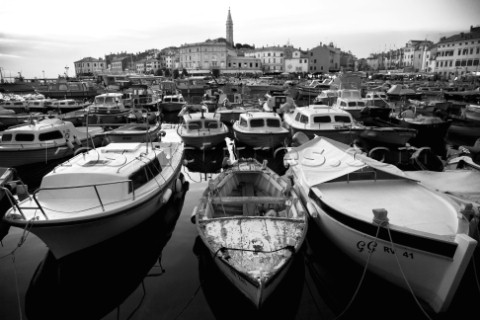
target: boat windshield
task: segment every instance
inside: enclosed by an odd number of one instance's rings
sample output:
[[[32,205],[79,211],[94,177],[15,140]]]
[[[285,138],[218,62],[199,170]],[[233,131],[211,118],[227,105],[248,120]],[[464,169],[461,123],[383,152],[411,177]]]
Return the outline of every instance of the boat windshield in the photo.
[[[335,122],[350,123],[351,123],[351,121],[350,117],[346,116],[334,116],[335,120]]]
[[[218,122],[216,121],[205,121],[204,125],[205,125],[206,128],[214,129],[218,128]]]
[[[280,121],[277,119],[267,119],[267,127],[280,127]]]
[[[115,98],[117,97],[106,96],[103,96],[101,97],[96,97],[95,100],[95,104],[116,105],[118,102],[119,101]]]

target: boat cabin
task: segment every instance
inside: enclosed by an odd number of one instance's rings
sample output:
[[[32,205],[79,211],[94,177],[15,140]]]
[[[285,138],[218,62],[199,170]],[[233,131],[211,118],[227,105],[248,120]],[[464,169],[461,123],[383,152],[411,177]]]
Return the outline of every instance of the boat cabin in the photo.
[[[255,130],[265,128],[265,129],[270,128],[282,128],[282,123],[281,118],[279,114],[271,112],[248,112],[240,114],[239,119],[239,127],[248,130],[248,129]]]
[[[47,119],[40,121],[33,120],[31,124],[23,124],[11,127],[4,131],[1,137],[1,143],[3,146],[12,145],[23,145],[28,144],[28,145],[49,143],[52,144],[63,144],[70,138],[74,139],[73,134],[77,131],[71,122],[62,121],[62,120],[54,118],[55,119]]]
[[[96,96],[94,102],[90,107],[90,111],[96,113],[109,113],[122,112],[126,110],[126,108],[123,102],[124,97],[122,93],[107,93]]]
[[[325,105],[311,105],[307,107],[296,108],[294,112],[293,117],[294,121],[306,128],[336,129],[347,126],[350,126],[354,124],[354,120],[352,116],[349,112],[336,108]]]
[[[183,125],[184,129],[188,131],[199,130],[210,130],[219,129],[223,127],[223,123],[221,121],[220,114],[214,113],[209,113],[199,112],[197,113],[188,113],[183,116]]]
[[[177,94],[179,95],[168,95],[164,96],[162,102],[165,103],[182,103],[186,102],[183,96],[184,95]]]

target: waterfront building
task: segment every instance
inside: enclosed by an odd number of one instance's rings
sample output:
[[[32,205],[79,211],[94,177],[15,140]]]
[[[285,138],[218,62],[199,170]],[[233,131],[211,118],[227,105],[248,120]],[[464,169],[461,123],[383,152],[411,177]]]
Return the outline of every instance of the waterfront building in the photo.
[[[266,47],[258,48],[252,51],[246,52],[244,56],[255,58],[260,60],[262,65],[262,70],[267,73],[272,72],[285,72],[285,56],[289,53],[293,52],[293,47],[285,46],[268,46]]]
[[[436,45],[436,51],[434,59],[435,64],[434,69],[435,73],[446,78],[453,78],[473,72],[479,72],[480,48],[480,26],[475,27],[471,26],[470,28],[470,32],[464,33],[464,32],[448,37],[442,37]]]
[[[160,68],[165,68],[170,70],[177,69],[180,67],[180,63],[179,50],[177,47],[172,46],[162,49],[159,54],[158,58],[160,62]]]
[[[189,74],[202,73],[208,73],[215,69],[224,70],[227,66],[227,56],[236,56],[235,50],[227,42],[216,40],[208,40],[204,42],[181,45],[179,49],[180,68],[186,69]]]
[[[148,74],[153,74],[158,70],[160,69],[160,61],[157,59],[151,58],[145,60],[145,73]]]
[[[135,65],[135,69],[136,73],[140,74],[144,74],[146,70],[145,65],[145,59],[143,59],[141,60],[136,62]]]
[[[253,57],[237,56],[227,56],[227,66],[226,70],[222,70],[222,73],[241,73],[239,74],[246,73],[262,73],[261,66],[261,60]]]
[[[327,45],[320,43],[320,45],[309,50],[309,73],[323,73],[336,72],[340,71],[340,55],[341,49],[337,48],[331,43]]]
[[[340,66],[343,71],[355,71],[355,64],[356,58],[350,51],[348,52],[341,51],[340,54]]]
[[[307,52],[300,49],[295,49],[297,50],[293,50],[291,58],[285,58],[285,72],[294,73],[307,73],[308,71],[309,61],[309,57]]]
[[[110,71],[118,73],[122,73],[123,71],[127,71],[127,69],[133,69],[134,67],[132,58],[131,54],[127,56],[114,56],[109,67]]]
[[[88,76],[86,75],[92,76],[104,71],[106,68],[106,62],[105,60],[101,58],[86,57],[82,59],[74,62],[75,72],[76,76]]]

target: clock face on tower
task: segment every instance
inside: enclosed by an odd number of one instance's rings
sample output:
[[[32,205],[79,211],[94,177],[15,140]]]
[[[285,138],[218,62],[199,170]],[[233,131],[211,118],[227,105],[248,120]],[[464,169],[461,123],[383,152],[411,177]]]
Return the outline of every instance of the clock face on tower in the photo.
[[[292,65],[290,64],[288,65],[287,66],[288,69],[292,69]]]

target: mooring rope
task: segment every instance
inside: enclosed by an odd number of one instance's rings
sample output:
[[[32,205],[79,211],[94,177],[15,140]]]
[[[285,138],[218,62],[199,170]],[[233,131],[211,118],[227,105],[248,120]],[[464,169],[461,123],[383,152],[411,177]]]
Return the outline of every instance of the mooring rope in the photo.
[[[350,300],[347,305],[341,313],[334,318],[336,319],[340,319],[349,309],[356,298],[366,275],[366,274],[370,260],[371,257],[373,253],[373,249],[372,251],[371,249],[368,255],[367,260],[363,269],[361,277],[359,282]],[[379,239],[378,238],[379,233],[381,225],[381,224],[378,224],[377,233],[376,231],[375,240]]]
[[[391,235],[390,228],[386,224],[386,228],[388,232],[390,243],[391,243],[395,258],[400,271],[403,277],[408,288],[411,293],[414,300],[422,312],[423,312],[427,319],[431,320],[431,318],[426,311],[422,306],[411,287],[409,282],[401,266],[400,262],[398,258],[396,249]]]
[[[19,319],[23,319],[21,304],[21,302],[19,290],[18,278],[15,261],[15,256],[13,252],[12,253],[12,260],[14,268],[15,280],[16,293],[17,301],[18,305]]]

